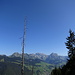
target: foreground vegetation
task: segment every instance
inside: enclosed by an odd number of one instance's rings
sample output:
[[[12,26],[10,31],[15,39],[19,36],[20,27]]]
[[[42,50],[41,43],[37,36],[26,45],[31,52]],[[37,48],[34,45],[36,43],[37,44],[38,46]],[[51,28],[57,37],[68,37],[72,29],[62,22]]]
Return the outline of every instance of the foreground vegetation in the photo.
[[[62,67],[56,68],[56,66],[54,70],[52,70],[51,75],[75,75],[75,33],[70,30],[69,33],[70,34],[67,38],[67,42],[64,44],[66,44],[66,48],[69,50],[68,53],[68,59],[66,65],[65,65]]]

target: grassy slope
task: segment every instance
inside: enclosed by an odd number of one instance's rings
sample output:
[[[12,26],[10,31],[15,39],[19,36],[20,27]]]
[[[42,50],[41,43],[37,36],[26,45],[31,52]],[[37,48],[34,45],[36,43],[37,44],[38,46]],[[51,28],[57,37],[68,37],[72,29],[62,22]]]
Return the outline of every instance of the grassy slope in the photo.
[[[4,56],[0,56],[0,75],[21,75],[21,58],[15,57],[16,58],[12,58]],[[40,60],[37,59],[33,60],[26,60],[25,58],[25,75],[32,75],[32,69],[34,74],[35,75],[49,75],[51,71],[54,67],[54,65],[53,64],[49,64]]]

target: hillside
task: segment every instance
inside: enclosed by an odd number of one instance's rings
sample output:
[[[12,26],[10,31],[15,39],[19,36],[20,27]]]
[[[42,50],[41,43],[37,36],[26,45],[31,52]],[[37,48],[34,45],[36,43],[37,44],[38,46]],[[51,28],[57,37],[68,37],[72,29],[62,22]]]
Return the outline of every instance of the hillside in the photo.
[[[60,56],[55,53],[51,53],[50,55],[46,55],[41,53],[37,53],[35,54],[25,54],[25,75],[32,75],[32,70],[34,74],[35,75],[49,75],[52,69],[56,66],[60,66],[66,63],[66,58],[68,57],[64,56]],[[0,56],[0,75],[20,75],[21,73],[21,54],[17,53],[13,53],[11,56],[1,55]]]

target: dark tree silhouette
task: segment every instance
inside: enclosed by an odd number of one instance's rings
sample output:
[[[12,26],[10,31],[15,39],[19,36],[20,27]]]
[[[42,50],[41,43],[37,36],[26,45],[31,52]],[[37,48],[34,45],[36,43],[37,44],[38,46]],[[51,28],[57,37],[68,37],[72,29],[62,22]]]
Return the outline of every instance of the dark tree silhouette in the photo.
[[[70,59],[74,57],[75,57],[75,36],[74,32],[71,31],[73,30],[69,30],[69,36],[66,38],[67,40],[66,44],[65,42],[66,46],[66,47],[69,51],[68,52],[68,56]]]
[[[69,36],[66,38],[67,40],[65,44],[66,44],[66,48],[70,51],[68,51],[68,56],[69,58],[66,64],[67,65],[65,65],[60,69],[54,68],[56,69],[52,70],[51,75],[75,75],[75,33],[71,30],[69,30]]]
[[[51,75],[61,75],[61,69],[59,68],[54,67],[56,68],[52,70]]]

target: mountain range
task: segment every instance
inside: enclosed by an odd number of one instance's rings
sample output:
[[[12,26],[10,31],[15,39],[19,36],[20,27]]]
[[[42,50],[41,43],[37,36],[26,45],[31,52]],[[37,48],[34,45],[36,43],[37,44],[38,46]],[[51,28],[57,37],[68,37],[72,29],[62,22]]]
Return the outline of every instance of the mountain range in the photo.
[[[49,55],[48,55],[41,53],[29,54],[25,53],[27,54],[24,54],[25,59],[38,59],[47,63],[53,64],[57,64],[61,63],[66,62],[68,57],[66,56],[61,56],[56,53],[52,53]],[[23,56],[19,53],[16,52],[11,55],[9,56],[12,57],[19,57]]]
[[[63,66],[65,63],[66,65],[67,59],[69,57],[65,56],[59,56],[59,55],[55,53],[50,53],[52,54],[48,55],[41,53],[29,54],[25,53],[27,54],[24,54],[25,59],[24,63],[25,71],[25,75],[50,75],[51,70],[56,66],[56,67]],[[21,73],[21,56],[23,55],[17,52],[13,53],[12,55],[8,56],[4,55],[0,55],[0,75],[20,75]],[[32,74],[32,69],[33,71],[34,74]]]

